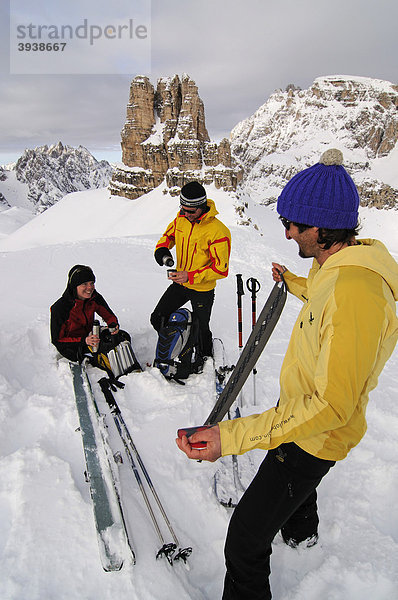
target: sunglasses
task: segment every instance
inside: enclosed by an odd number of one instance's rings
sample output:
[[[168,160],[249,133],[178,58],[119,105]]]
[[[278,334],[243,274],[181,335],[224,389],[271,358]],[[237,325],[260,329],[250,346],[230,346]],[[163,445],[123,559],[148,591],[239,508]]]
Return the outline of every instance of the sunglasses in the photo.
[[[289,230],[290,228],[290,224],[293,222],[281,216],[280,215],[279,219],[282,223],[286,230]]]
[[[184,206],[180,205],[180,210],[182,214],[193,214],[197,212],[197,209],[190,210],[185,208]]]

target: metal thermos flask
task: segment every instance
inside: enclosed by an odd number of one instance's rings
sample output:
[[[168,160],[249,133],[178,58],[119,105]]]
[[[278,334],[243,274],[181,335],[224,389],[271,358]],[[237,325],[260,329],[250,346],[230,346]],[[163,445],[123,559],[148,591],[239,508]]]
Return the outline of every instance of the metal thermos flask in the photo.
[[[98,320],[94,320],[92,334],[97,336],[99,339],[100,333],[100,324]],[[93,352],[96,353],[98,350],[99,344],[93,344],[92,347]]]

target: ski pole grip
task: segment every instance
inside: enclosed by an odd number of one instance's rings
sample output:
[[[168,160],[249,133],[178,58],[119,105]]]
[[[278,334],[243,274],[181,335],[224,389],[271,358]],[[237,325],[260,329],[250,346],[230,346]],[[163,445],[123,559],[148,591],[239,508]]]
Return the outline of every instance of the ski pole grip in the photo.
[[[190,436],[199,431],[202,431],[207,429],[213,425],[203,425],[205,426],[200,426],[184,428],[178,429],[177,434],[180,439],[185,435],[186,435],[188,439]],[[190,443],[191,447],[195,449],[202,449],[207,447],[207,442],[204,441],[200,442]]]
[[[118,326],[116,322],[113,322],[109,324],[108,327],[109,332],[112,333],[117,329],[117,325]]]
[[[256,278],[251,277],[247,280],[246,284],[248,289],[251,292],[253,300],[256,296],[257,292],[260,290],[261,286],[259,282]]]
[[[244,295],[244,289],[242,277],[242,274],[238,274],[236,275],[237,281],[237,293],[238,297]]]
[[[254,327],[256,323],[256,295],[259,290],[260,290],[261,286],[258,280],[252,277],[247,280],[246,284],[248,289],[251,293],[252,309],[252,327]]]
[[[244,290],[242,277],[241,273],[236,275],[237,281],[237,293],[238,299],[237,297],[238,315],[238,345],[240,349],[243,347],[243,343],[242,320],[242,295],[244,295]]]

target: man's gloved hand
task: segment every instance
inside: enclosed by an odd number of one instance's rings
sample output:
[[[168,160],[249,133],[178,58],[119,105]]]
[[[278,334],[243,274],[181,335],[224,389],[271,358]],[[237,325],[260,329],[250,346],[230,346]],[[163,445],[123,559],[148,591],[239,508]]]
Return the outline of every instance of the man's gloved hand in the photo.
[[[174,261],[170,251],[168,248],[162,247],[157,249],[156,250],[154,254],[156,262],[161,266],[164,266],[171,267],[174,265]]]

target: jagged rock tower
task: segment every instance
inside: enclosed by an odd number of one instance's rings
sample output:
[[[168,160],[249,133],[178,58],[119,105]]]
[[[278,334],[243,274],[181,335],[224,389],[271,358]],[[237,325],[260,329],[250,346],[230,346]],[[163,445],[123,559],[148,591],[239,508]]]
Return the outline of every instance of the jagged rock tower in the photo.
[[[211,142],[206,128],[204,106],[195,83],[188,75],[183,75],[181,79],[176,75],[172,78],[159,78],[156,90],[147,77],[137,76],[131,83],[126,122],[121,134],[122,158],[123,164],[118,164],[110,183],[111,194],[134,199],[152,190],[165,180],[171,194],[176,196],[184,184],[196,179],[205,185],[214,182],[217,188],[221,187],[228,191],[235,190],[240,176],[239,170],[232,165],[229,141],[225,138],[218,144]]]

